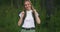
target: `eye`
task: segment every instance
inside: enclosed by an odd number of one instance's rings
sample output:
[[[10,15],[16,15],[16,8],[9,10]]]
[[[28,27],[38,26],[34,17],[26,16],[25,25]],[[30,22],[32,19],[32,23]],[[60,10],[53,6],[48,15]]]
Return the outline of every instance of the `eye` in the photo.
[[[23,5],[26,6],[27,6],[27,4]]]

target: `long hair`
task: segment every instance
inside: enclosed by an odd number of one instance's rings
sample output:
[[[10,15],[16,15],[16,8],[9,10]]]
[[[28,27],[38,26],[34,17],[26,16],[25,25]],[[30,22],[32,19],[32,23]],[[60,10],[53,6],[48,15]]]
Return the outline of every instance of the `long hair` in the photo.
[[[36,10],[33,6],[30,0],[25,0],[24,3],[27,1],[30,2],[31,6],[31,9],[33,13],[32,14],[34,19],[35,27],[36,25],[36,19],[34,10]],[[26,11],[26,10],[24,6],[23,7],[23,11],[27,12]],[[26,14],[25,12],[25,16],[26,18]],[[23,19],[25,19],[24,17]]]
[[[31,6],[31,8],[33,11],[33,13],[35,9],[32,4],[30,0],[25,0],[24,3],[27,1],[30,2]],[[27,10],[25,8],[23,4],[23,11]]]

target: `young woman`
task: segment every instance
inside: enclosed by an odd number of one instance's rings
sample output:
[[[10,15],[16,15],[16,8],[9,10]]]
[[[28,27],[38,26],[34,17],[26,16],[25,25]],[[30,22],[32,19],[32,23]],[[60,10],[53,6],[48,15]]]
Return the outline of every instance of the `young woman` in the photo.
[[[18,21],[18,26],[21,26],[22,25],[22,29],[21,32],[35,32],[35,21],[36,21],[37,24],[40,24],[41,21],[40,21],[39,14],[37,13],[36,9],[34,9],[34,7],[32,5],[31,1],[27,0],[24,1],[24,11],[21,12],[19,15],[20,17],[19,21]],[[35,17],[35,20],[34,20],[34,17]],[[33,14],[35,15],[33,16]],[[25,18],[24,18],[25,17]],[[23,21],[24,21],[24,22]],[[23,23],[23,24],[22,24]]]

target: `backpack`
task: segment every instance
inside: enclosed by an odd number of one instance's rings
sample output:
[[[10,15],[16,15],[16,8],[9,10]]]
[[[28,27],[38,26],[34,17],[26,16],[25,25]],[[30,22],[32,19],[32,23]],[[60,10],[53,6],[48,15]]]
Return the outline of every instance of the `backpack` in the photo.
[[[36,21],[35,18],[36,20],[34,12],[32,12],[33,17],[35,26],[36,28]],[[24,22],[26,15],[26,11],[24,11],[25,15],[24,13],[23,21],[21,25],[22,26]]]
[[[26,16],[26,11],[24,11],[25,14],[24,15],[22,23],[20,27],[19,32],[21,31],[22,27],[23,24]],[[35,27],[37,27],[37,25],[35,15],[33,11],[32,14],[34,21]],[[37,28],[34,29],[37,30]]]

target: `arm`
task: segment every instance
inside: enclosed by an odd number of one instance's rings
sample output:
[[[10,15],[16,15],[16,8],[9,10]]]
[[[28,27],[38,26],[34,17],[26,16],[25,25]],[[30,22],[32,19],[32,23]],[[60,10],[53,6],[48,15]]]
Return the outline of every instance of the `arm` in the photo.
[[[23,19],[21,17],[18,22],[18,26],[21,26],[22,22]]]
[[[41,22],[41,21],[38,15],[37,14],[36,10],[35,12],[36,21],[39,25]]]
[[[21,14],[20,18],[18,22],[18,26],[21,26],[23,20],[24,14],[24,10],[22,13],[21,11]]]

